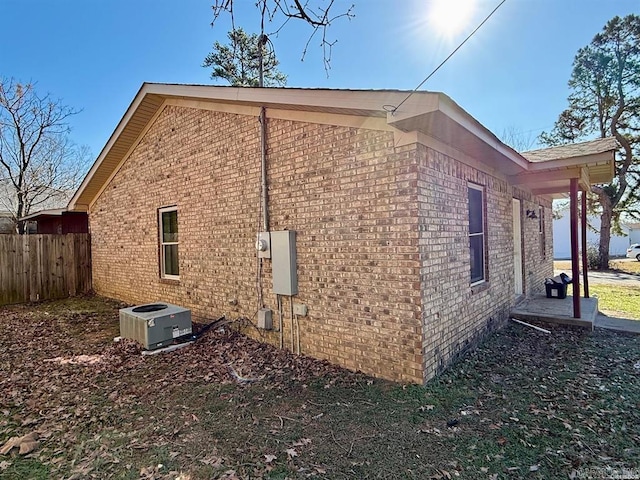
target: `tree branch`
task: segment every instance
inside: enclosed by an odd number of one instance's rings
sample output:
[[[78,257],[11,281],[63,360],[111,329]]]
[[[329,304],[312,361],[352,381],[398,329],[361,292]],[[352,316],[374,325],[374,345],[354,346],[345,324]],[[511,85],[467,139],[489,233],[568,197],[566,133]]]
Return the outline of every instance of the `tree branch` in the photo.
[[[32,84],[25,84],[0,78],[0,166],[6,173],[6,180],[11,182],[9,190],[5,195],[10,195],[3,203],[10,203],[12,216],[16,220],[30,213],[30,209],[35,206],[50,206],[55,200],[59,199],[62,191],[75,189],[80,177],[79,173],[84,171],[87,165],[86,149],[78,149],[68,138],[69,127],[66,122],[68,118],[78,112],[53,100],[47,95],[42,97],[37,94]],[[18,231],[22,231],[23,226],[18,223]]]
[[[320,45],[323,52],[323,61],[327,75],[330,67],[332,47],[337,42],[327,40],[327,30],[333,22],[342,17],[353,18],[353,4],[346,10],[335,15],[331,14],[336,0],[330,0],[326,6],[316,8],[317,12],[309,5],[310,1],[294,0],[293,5],[288,5],[286,0],[257,0],[255,4],[261,15],[263,31],[265,15],[270,23],[275,22],[278,12],[285,20],[276,28],[272,34],[276,34],[292,19],[300,20],[310,26],[312,30],[306,42],[303,50],[302,59],[304,60],[310,42],[322,28],[322,40]],[[233,30],[235,30],[235,23],[233,6],[235,0],[216,0],[212,8],[214,13],[212,27],[224,13],[228,14],[231,20]]]

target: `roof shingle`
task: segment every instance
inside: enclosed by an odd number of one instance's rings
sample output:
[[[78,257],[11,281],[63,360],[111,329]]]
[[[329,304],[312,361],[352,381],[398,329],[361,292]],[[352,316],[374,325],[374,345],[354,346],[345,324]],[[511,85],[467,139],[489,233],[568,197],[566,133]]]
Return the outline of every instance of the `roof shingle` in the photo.
[[[520,154],[530,162],[536,163],[554,160],[561,158],[571,158],[597,154],[617,149],[619,146],[617,141],[613,136],[604,138],[573,144],[559,146],[523,152]]]

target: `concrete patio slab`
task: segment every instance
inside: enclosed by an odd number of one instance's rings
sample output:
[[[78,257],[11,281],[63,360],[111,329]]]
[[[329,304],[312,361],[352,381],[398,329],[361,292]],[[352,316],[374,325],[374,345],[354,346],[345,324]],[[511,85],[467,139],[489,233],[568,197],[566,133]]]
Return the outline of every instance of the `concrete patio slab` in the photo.
[[[593,329],[598,311],[598,298],[580,298],[581,310],[581,318],[578,319],[573,317],[573,298],[568,295],[565,299],[551,298],[542,295],[538,295],[524,300],[517,304],[511,311],[511,317],[524,321],[539,321],[557,324],[578,326]]]
[[[602,314],[598,314],[595,323],[595,328],[599,328],[636,334],[640,335],[640,321],[607,316]]]

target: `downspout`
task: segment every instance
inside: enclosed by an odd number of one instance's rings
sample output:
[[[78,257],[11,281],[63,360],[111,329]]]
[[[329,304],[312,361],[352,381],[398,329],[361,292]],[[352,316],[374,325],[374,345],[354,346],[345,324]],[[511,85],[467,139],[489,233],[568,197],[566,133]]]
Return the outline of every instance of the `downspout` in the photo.
[[[269,231],[268,205],[267,181],[266,160],[266,109],[263,105],[260,110],[260,121],[261,129],[260,133],[261,139],[261,187],[262,201],[263,223],[263,232]],[[262,24],[261,33],[258,39],[259,55],[259,88],[264,88],[264,75],[263,54],[267,39]],[[264,20],[264,5],[263,7],[263,22]]]
[[[268,202],[267,181],[266,151],[267,147],[266,142],[266,108],[263,106],[260,111],[260,121],[261,153],[261,198],[263,218],[263,231],[268,233],[269,229]]]

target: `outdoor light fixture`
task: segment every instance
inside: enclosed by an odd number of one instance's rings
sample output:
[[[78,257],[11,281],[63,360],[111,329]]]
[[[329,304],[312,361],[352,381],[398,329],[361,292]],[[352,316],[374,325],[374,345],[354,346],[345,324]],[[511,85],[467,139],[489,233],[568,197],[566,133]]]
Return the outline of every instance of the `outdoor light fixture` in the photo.
[[[526,214],[527,218],[532,219],[536,219],[538,218],[537,214],[535,210],[531,210],[527,209],[526,212]]]

